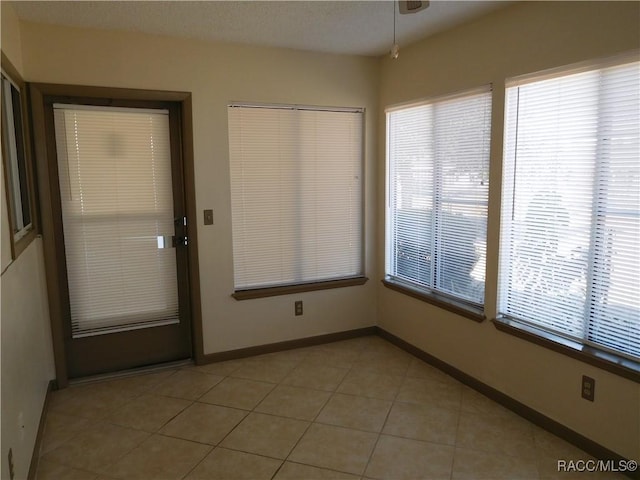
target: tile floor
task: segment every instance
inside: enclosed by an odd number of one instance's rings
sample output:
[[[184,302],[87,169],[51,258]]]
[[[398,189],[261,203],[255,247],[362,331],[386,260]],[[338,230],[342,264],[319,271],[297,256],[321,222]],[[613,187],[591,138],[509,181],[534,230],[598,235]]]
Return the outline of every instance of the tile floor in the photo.
[[[375,335],[329,344],[197,367],[190,366],[76,386],[52,393],[42,444],[37,480],[185,479],[190,480],[245,479],[305,480],[310,479],[484,479],[623,478],[607,474],[557,474],[556,459],[584,459],[590,456],[518,416]]]

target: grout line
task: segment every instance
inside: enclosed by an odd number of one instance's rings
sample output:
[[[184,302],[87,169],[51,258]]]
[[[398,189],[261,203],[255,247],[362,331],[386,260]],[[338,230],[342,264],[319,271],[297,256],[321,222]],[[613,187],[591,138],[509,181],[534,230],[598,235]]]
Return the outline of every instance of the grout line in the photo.
[[[196,399],[169,396],[156,393],[155,389],[160,385],[166,382],[175,381],[175,375],[179,370],[175,366],[167,368],[174,370],[171,374],[146,388],[136,389],[136,393],[125,401],[122,405],[108,411],[105,415],[98,418],[88,418],[67,413],[57,410],[50,405],[48,411],[82,420],[86,425],[61,444],[46,453],[62,448],[86,430],[102,423],[137,430],[145,433],[146,437],[132,449],[112,462],[107,466],[112,466],[135,450],[143,443],[153,436],[160,436],[187,441],[207,446],[209,449],[202,459],[181,478],[186,477],[204,461],[213,451],[220,448],[276,460],[280,463],[272,478],[278,475],[285,463],[289,462],[336,472],[342,472],[331,468],[318,466],[289,460],[292,454],[309,431],[313,425],[325,425],[342,429],[376,434],[376,438],[361,476],[365,475],[380,441],[383,432],[389,421],[390,415],[396,405],[405,403],[414,404],[413,402],[403,402],[398,400],[403,387],[408,379],[416,378],[428,382],[433,382],[445,385],[449,382],[443,382],[438,379],[413,377],[409,375],[413,362],[422,361],[417,357],[409,353],[411,358],[405,370],[403,375],[390,375],[402,378],[392,399],[383,399],[366,395],[338,392],[351,373],[356,371],[357,363],[367,352],[375,353],[378,343],[374,345],[364,345],[358,347],[358,354],[355,361],[351,362],[349,367],[341,366],[346,372],[333,390],[329,391],[305,386],[283,384],[291,373],[304,364],[309,357],[309,351],[295,360],[295,364],[288,374],[275,383],[249,378],[234,377],[233,374],[243,367],[240,365],[230,373],[222,375],[214,372],[197,372],[218,376],[222,379]],[[309,423],[284,459],[224,446],[221,444],[253,413],[298,421],[303,421]],[[193,407],[197,403],[241,411],[246,415],[218,442],[214,445],[209,444],[165,434],[160,432],[164,427],[187,410]],[[319,422],[318,418],[333,398],[339,395],[344,395],[390,402],[390,406],[387,412],[379,432]],[[181,410],[166,421],[155,431],[151,432],[114,423],[110,419],[119,410],[143,395],[154,395],[166,398],[176,398],[190,402]],[[270,413],[255,411],[273,391],[280,386],[305,389],[329,394],[318,410],[312,420],[295,419],[286,416]],[[236,407],[205,402],[199,400],[227,379],[238,379],[269,384],[272,388],[249,410]],[[455,433],[454,444],[450,445],[438,442],[432,442],[389,434],[383,434],[394,437],[453,447],[453,454],[450,467],[449,480],[453,477],[453,471],[458,450],[462,447],[458,446],[461,422],[461,417],[464,412],[464,390],[462,390],[457,408],[458,413]],[[154,371],[145,371],[116,376],[109,378],[103,378],[90,382],[83,382],[78,385],[89,385],[124,378],[130,378],[141,377]],[[541,454],[536,447],[535,455],[530,458],[511,455],[511,457],[530,460],[535,463],[535,468],[538,473]],[[535,447],[535,425],[531,424],[529,430],[529,435],[533,437]],[[485,418],[493,416],[493,414],[480,412],[479,415]],[[45,427],[44,436],[53,430]],[[470,450],[485,453],[489,453],[471,447]],[[386,339],[380,339],[386,344],[394,345]],[[489,399],[494,404],[501,405],[493,400]],[[38,457],[43,458],[42,451]],[[60,464],[75,468],[72,465]],[[330,356],[332,352],[324,352]],[[446,406],[450,410],[457,410]],[[550,434],[558,439],[557,435]],[[67,402],[62,401],[61,405]]]
[[[331,400],[335,395],[340,387],[347,377],[352,370],[355,363],[354,361],[350,367],[339,367],[347,370],[343,377],[334,390],[330,392],[331,394],[327,399],[314,417],[309,424],[303,433],[296,442],[285,459],[282,465],[288,461],[289,461],[289,458],[314,424],[322,424],[317,422],[318,418],[324,409]],[[272,478],[275,477],[282,466],[281,466]],[[362,348],[358,357],[359,358],[362,354]],[[323,468],[312,465],[308,465],[317,468]],[[303,465],[307,465],[297,462],[291,462],[296,463]],[[349,472],[343,472],[346,473],[351,473]],[[331,469],[333,471],[337,471],[332,469]]]
[[[381,429],[377,436],[376,441],[372,450],[371,451],[366,463],[365,468],[362,474],[364,476],[367,470],[372,459],[384,430],[397,399],[404,384],[406,379],[408,378],[408,374],[411,362],[414,360],[411,359],[405,371],[404,375],[402,375],[403,379],[398,388],[391,402],[391,406],[388,411],[384,421]]]

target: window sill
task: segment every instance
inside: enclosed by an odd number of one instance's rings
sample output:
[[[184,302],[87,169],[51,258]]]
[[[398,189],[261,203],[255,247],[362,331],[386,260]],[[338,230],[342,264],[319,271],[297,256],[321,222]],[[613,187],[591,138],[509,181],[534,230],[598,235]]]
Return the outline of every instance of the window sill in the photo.
[[[499,330],[552,350],[566,355],[638,383],[640,383],[640,363],[617,355],[613,353],[606,352],[537,328],[506,318],[497,318],[492,321],[495,327]]]
[[[457,301],[448,297],[434,293],[428,293],[391,279],[387,278],[382,280],[383,285],[390,289],[407,295],[452,312],[477,322],[483,322],[486,318],[483,311],[465,303]]]
[[[16,260],[20,255],[33,241],[37,237],[37,233],[36,229],[32,226],[27,232],[18,239],[14,239],[12,243],[13,251],[13,260]]]
[[[267,297],[299,293],[304,292],[337,288],[352,286],[362,285],[369,280],[366,276],[355,277],[328,281],[300,284],[252,289],[235,291],[231,296],[237,300],[244,300]]]

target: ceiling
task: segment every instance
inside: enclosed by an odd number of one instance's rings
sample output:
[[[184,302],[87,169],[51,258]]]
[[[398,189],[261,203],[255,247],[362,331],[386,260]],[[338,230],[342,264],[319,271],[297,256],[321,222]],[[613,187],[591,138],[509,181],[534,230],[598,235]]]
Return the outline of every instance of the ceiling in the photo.
[[[238,1],[15,1],[11,3],[20,19],[35,22],[84,27],[122,30],[226,42],[345,54],[352,54],[372,56],[386,54],[393,42],[393,8],[398,6],[392,1]],[[397,14],[396,35],[401,47],[510,3],[503,1],[432,1],[428,9],[408,15]]]

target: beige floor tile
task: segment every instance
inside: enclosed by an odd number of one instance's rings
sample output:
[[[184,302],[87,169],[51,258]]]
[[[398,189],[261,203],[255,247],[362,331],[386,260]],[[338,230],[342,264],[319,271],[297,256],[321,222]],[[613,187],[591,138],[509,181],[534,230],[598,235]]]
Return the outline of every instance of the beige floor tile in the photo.
[[[517,415],[503,407],[499,404],[478,392],[468,387],[464,386],[462,388],[462,395],[461,410],[465,412],[481,415],[488,414],[493,415],[513,416]]]
[[[560,459],[574,460],[591,458],[592,457],[577,447],[546,431],[537,426],[533,426],[533,433],[536,450],[538,456],[553,457]]]
[[[283,461],[252,454],[225,449],[219,447],[212,452],[187,476],[185,480],[270,480]]]
[[[61,446],[45,454],[43,458],[75,468],[88,470],[98,473],[105,473],[104,468],[129,452],[147,438],[149,434],[145,432],[101,422],[90,426],[72,439]]]
[[[46,416],[45,426],[42,438],[40,456],[60,446],[71,439],[90,425],[91,421],[86,418],[63,414],[52,411],[48,411]]]
[[[192,369],[196,371],[201,372],[223,376],[229,376],[240,368],[243,364],[243,360],[238,359],[236,360],[232,360],[220,362],[211,363],[203,365],[193,366],[186,369]]]
[[[124,390],[130,391],[133,393],[139,394],[147,392],[154,387],[171,376],[176,373],[177,369],[168,369],[161,371],[143,374],[128,376],[114,379],[104,382],[108,385]]]
[[[462,389],[461,385],[437,382],[428,380],[406,377],[396,398],[397,401],[410,403],[414,403],[444,408],[459,409],[461,401]]]
[[[359,476],[341,472],[290,462],[285,462],[274,478],[274,480],[353,480],[359,480]]]
[[[305,434],[293,451],[289,458],[291,461],[328,469],[359,475],[363,473],[370,455],[375,445],[377,434],[327,425],[313,424]]]
[[[404,350],[388,342],[384,341],[378,344],[373,344],[364,349],[360,358],[362,360],[369,358],[374,359],[381,359],[402,360],[408,363],[415,357]]]
[[[387,375],[401,376],[405,375],[413,357],[403,352],[399,353],[394,350],[392,351],[367,351],[363,352],[353,366],[354,369]]]
[[[254,410],[258,412],[310,421],[314,420],[320,411],[329,399],[332,393],[312,389],[283,385],[279,385],[267,395],[264,399]]]
[[[361,349],[354,349],[352,345],[340,342],[316,346],[308,355],[303,363],[312,364],[317,364],[338,367],[351,368],[355,362],[359,357],[361,353]]]
[[[216,445],[247,415],[246,411],[225,407],[196,402],[168,423],[160,432],[164,435],[175,437],[207,444]]]
[[[257,404],[261,402],[264,398],[275,386],[275,384],[240,378],[229,377],[226,378],[207,393],[201,397],[199,401],[219,405],[248,410],[252,410]]]
[[[388,413],[391,407],[392,402],[384,400],[340,394],[334,394],[322,410],[316,421],[322,423],[376,432],[381,431]]]
[[[111,422],[123,426],[143,430],[150,432],[155,432],[192,403],[193,401],[150,394],[144,394],[133,399],[113,412],[108,419]]]
[[[305,360],[308,356],[311,351],[311,347],[300,348],[280,351],[281,352],[275,352],[254,357],[257,361],[261,361],[265,360],[270,361],[278,361],[289,362],[293,363],[298,364]]]
[[[137,393],[115,387],[106,383],[102,382],[93,384],[73,386],[52,393],[50,410],[60,413],[87,418],[95,420],[103,418],[138,394]]]
[[[347,368],[313,364],[301,364],[286,377],[281,383],[294,386],[311,388],[320,390],[335,391],[349,370]]]
[[[285,459],[308,427],[309,423],[298,420],[257,413],[250,413],[224,440],[220,446],[232,449],[276,458]]]
[[[613,473],[558,472],[558,460],[592,459],[588,454],[532,424],[437,369],[409,355],[376,335],[323,345],[200,366],[188,366],[74,386],[53,393],[47,414],[37,479],[104,480],[137,478],[159,480],[174,478],[202,479],[265,478],[306,480],[321,479],[381,479],[426,478],[494,480],[505,479],[621,480],[626,477]],[[377,433],[386,417],[381,436]]]
[[[383,433],[396,436],[450,445],[455,444],[458,421],[460,413],[456,410],[424,405],[396,402],[393,406],[384,427]]]
[[[533,426],[534,442],[536,447],[538,472],[541,480],[553,480],[557,479],[574,480],[588,480],[621,479],[626,478],[620,473],[599,471],[595,472],[563,471],[559,471],[558,465],[558,461],[564,461],[566,466],[570,461],[576,462],[582,460],[593,460],[593,457],[575,446],[552,434],[536,426]]]
[[[404,379],[402,376],[397,376],[377,373],[364,370],[351,370],[344,379],[338,388],[336,392],[386,400],[394,400]]]
[[[94,480],[98,477],[98,473],[91,472],[70,467],[50,461],[44,459],[40,459],[37,472],[36,480]]]
[[[413,358],[407,371],[407,376],[410,377],[437,381],[445,383],[458,383],[457,380],[438,369],[417,358]]]
[[[191,400],[196,400],[221,381],[224,377],[217,375],[202,373],[192,370],[179,370],[173,375],[159,384],[153,389],[153,393],[166,396]]]
[[[456,441],[456,446],[485,452],[513,456],[535,458],[536,453],[533,435],[533,426],[527,421],[516,416],[512,417],[488,415],[481,416],[461,411]]]
[[[390,342],[389,342],[378,335],[372,334],[374,335],[369,335],[348,340],[350,342],[356,342],[365,350],[369,350],[378,347],[382,345],[386,345],[391,346]]]
[[[112,465],[106,475],[131,480],[137,479],[142,480],[176,480],[181,479],[199,463],[212,450],[209,446],[156,434],[150,437],[129,453]]]
[[[389,480],[407,480],[422,479],[445,480],[450,478],[454,450],[452,446],[443,445],[381,435],[364,475],[371,478]]]
[[[407,352],[395,345],[379,337],[373,337],[369,344],[364,348],[363,352],[366,354],[391,355],[409,355]]]
[[[245,361],[243,365],[231,375],[234,377],[272,383],[279,383],[298,365],[297,361],[282,360],[277,358],[259,358],[255,357]]]
[[[499,454],[489,454],[481,451],[456,448],[454,459],[453,474],[452,476],[453,480],[538,480],[538,475],[535,460],[530,458],[515,457]]]

